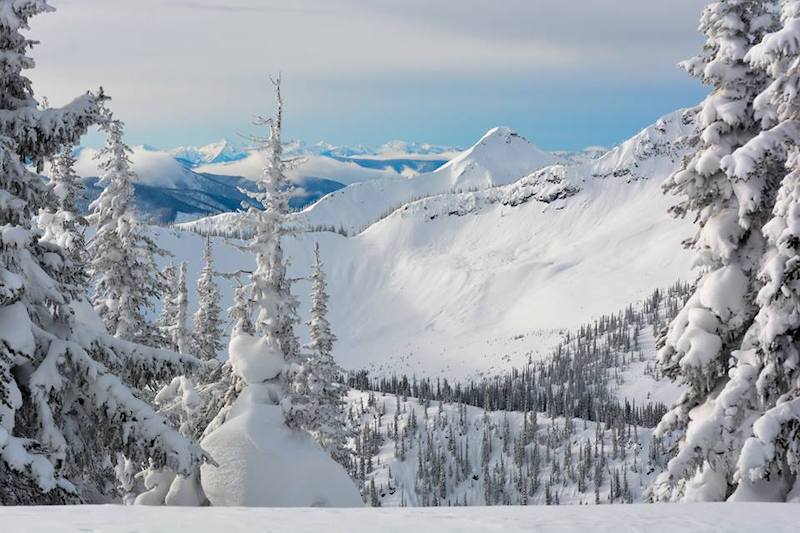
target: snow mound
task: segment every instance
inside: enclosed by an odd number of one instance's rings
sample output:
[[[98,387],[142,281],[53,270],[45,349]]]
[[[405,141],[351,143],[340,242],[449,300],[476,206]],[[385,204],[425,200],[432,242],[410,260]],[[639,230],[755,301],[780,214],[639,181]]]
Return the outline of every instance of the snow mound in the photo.
[[[241,333],[232,336],[229,346],[229,354],[231,363],[236,374],[249,384],[257,384],[276,377],[285,368],[285,362],[279,347],[274,339],[263,337],[257,337]]]
[[[204,491],[213,506],[275,507],[359,507],[363,505],[359,492],[342,468],[334,462],[305,434],[290,430],[284,423],[284,416],[280,407],[252,401],[249,395],[243,394],[236,402],[249,402],[241,414],[232,418],[203,440],[202,445],[219,463],[219,467],[202,467],[201,478]]]

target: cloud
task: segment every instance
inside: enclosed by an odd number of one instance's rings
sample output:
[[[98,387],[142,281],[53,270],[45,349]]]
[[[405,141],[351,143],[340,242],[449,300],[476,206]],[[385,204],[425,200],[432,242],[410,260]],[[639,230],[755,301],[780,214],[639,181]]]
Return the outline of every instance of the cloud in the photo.
[[[289,13],[293,12],[298,13],[307,13],[311,9],[298,7],[270,5],[250,5],[246,4],[236,5],[231,5],[231,3],[218,3],[202,2],[187,0],[183,1],[177,0],[164,2],[165,5],[179,8],[191,10],[209,11],[225,13]]]
[[[270,103],[266,81],[268,73],[283,71],[297,118],[307,124],[346,120],[346,112],[369,104],[376,121],[391,121],[395,108],[384,99],[401,97],[412,106],[414,96],[427,113],[437,113],[428,104],[436,100],[444,109],[454,101],[473,106],[486,105],[488,83],[506,87],[535,80],[584,80],[589,99],[592,86],[642,79],[667,83],[685,79],[674,64],[700,49],[702,40],[695,30],[703,0],[664,1],[660,0],[434,0],[228,0],[50,0],[58,12],[32,20],[32,37],[43,41],[33,52],[39,66],[32,76],[38,93],[48,96],[54,104],[102,84],[114,98],[114,107],[129,118],[131,131],[155,136],[184,134],[177,142],[203,142],[198,133],[243,122]],[[519,115],[529,112],[520,101]]]

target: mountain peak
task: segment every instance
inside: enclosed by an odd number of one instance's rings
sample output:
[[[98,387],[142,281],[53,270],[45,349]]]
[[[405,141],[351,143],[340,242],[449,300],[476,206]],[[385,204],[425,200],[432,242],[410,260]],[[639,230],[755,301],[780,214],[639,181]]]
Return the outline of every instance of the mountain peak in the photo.
[[[477,143],[454,158],[435,172],[438,173],[450,173],[451,186],[456,189],[479,188],[509,183],[539,168],[562,162],[560,158],[553,154],[542,150],[507,126],[499,126],[491,129],[479,139]]]
[[[240,144],[233,141],[226,137],[215,142],[202,146],[184,146],[173,149],[168,152],[175,158],[186,162],[193,166],[197,166],[202,164],[223,163],[239,160],[246,156],[246,151]]]

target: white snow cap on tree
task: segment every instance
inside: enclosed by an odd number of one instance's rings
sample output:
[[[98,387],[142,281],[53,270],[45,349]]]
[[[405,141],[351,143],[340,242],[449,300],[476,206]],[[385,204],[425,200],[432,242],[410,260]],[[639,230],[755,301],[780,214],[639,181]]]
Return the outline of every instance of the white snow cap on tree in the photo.
[[[42,0],[0,0],[0,45],[4,67],[0,73],[0,237],[0,467],[0,504],[64,503],[97,495],[110,497],[111,459],[120,451],[136,462],[150,461],[186,474],[207,457],[199,448],[167,426],[148,404],[135,397],[126,382],[135,388],[192,366],[194,360],[172,353],[149,349],[110,337],[82,298],[72,296],[72,289],[78,285],[70,265],[69,251],[52,242],[40,240],[32,228],[32,216],[44,209],[55,209],[44,182],[23,163],[32,162],[39,171],[45,161],[76,143],[88,127],[99,120],[102,95],[85,94],[62,108],[39,110],[28,79],[21,72],[34,66],[26,51],[34,44],[21,34],[31,17],[52,9]]]
[[[155,326],[147,320],[147,311],[153,307],[153,301],[161,297],[165,289],[164,282],[155,264],[154,255],[167,255],[148,235],[133,209],[133,183],[135,176],[129,157],[131,150],[123,141],[123,122],[113,118],[110,112],[105,112],[100,126],[107,135],[106,144],[98,153],[100,180],[106,187],[100,195],[91,205],[91,221],[98,228],[88,247],[91,258],[91,274],[95,281],[94,308],[103,319],[109,332],[117,337],[152,346],[160,345],[160,336]]]

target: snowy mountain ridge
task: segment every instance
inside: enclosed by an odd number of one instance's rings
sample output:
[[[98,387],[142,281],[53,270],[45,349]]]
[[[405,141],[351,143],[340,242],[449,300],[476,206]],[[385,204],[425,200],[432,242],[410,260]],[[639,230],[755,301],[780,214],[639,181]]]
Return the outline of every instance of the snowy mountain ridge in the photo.
[[[508,128],[498,127],[489,131],[474,145],[434,171],[403,179],[379,179],[354,183],[342,190],[333,193],[296,215],[299,221],[308,227],[321,227],[340,228],[351,234],[357,233],[380,219],[395,209],[415,200],[441,194],[483,189],[514,182],[531,171],[561,162],[559,158],[540,149]],[[215,221],[201,221],[181,226],[182,229],[205,228],[208,232],[215,225]],[[225,230],[219,227],[219,234]]]
[[[679,162],[687,147],[688,139],[697,132],[696,118],[700,107],[696,107],[676,111],[662,117],[653,124],[601,156],[591,163],[591,175],[597,177],[623,177],[627,179],[646,179],[661,174],[664,163],[675,165]]]
[[[570,196],[584,187],[587,179],[622,178],[626,181],[665,178],[680,160],[686,148],[685,143],[695,130],[696,107],[670,113],[603,155],[599,155],[599,147],[582,157],[565,154],[558,156],[541,150],[508,128],[502,127],[493,128],[474,145],[434,171],[405,180],[374,180],[354,184],[326,196],[295,216],[308,228],[334,228],[355,235],[395,211],[424,210],[435,205],[440,209],[461,212],[468,206],[470,211],[485,203],[515,204],[533,197],[546,202]],[[181,229],[198,231],[216,235],[225,235],[225,228],[237,215],[226,214],[218,218],[204,219],[182,225]]]
[[[508,128],[500,127],[492,129],[473,146],[433,172],[398,182],[375,181],[351,186],[324,197],[298,215],[309,227],[341,227],[351,234],[361,231],[395,209],[403,207],[406,203],[433,196],[452,194],[456,202],[461,201],[458,194],[506,185],[512,189],[495,193],[488,193],[490,197],[506,194],[510,196],[530,188],[533,174],[541,169],[556,165],[550,172],[550,183],[561,181],[568,190],[580,189],[587,179],[611,177],[630,179],[666,177],[679,161],[685,149],[685,138],[693,132],[696,110],[689,109],[671,113],[599,158],[572,162],[541,150]],[[520,181],[516,189],[510,185]]]
[[[647,179],[593,176],[594,163],[546,165],[523,176],[504,175],[509,184],[450,193],[451,179],[467,168],[484,184],[486,174],[469,165],[466,156],[440,172],[407,179],[361,183],[335,192],[295,216],[314,230],[286,243],[293,277],[306,277],[314,241],[319,243],[328,268],[333,327],[340,339],[333,351],[345,368],[366,368],[378,374],[401,371],[421,375],[471,375],[496,372],[549,350],[560,332],[605,311],[643,298],[654,288],[685,279],[692,265],[691,255],[679,245],[692,231],[691,220],[672,218],[667,212],[673,200],[661,192],[661,184],[676,166],[681,149],[672,135],[683,136],[685,129],[645,128],[614,161],[622,168],[649,165],[654,173]],[[240,215],[227,213],[175,226],[182,238],[196,239],[193,233],[243,237],[229,230]],[[497,136],[497,148],[525,146],[520,138]],[[330,226],[313,226],[306,217],[324,209]],[[230,265],[232,270],[252,268],[238,259]],[[295,292],[304,303],[306,290],[302,281]],[[395,202],[382,199],[395,192],[399,208],[393,209]],[[349,237],[326,230],[346,228]],[[375,220],[360,232],[362,220]],[[480,156],[484,145],[470,153]],[[235,257],[226,246],[223,255]],[[170,240],[167,248],[181,247]],[[337,301],[358,303],[338,306]]]
[[[197,166],[201,164],[208,164],[230,162],[238,160],[246,157],[247,153],[246,149],[242,146],[233,142],[227,138],[224,138],[219,141],[202,146],[185,146],[177,147],[167,151],[173,157],[191,166]]]

